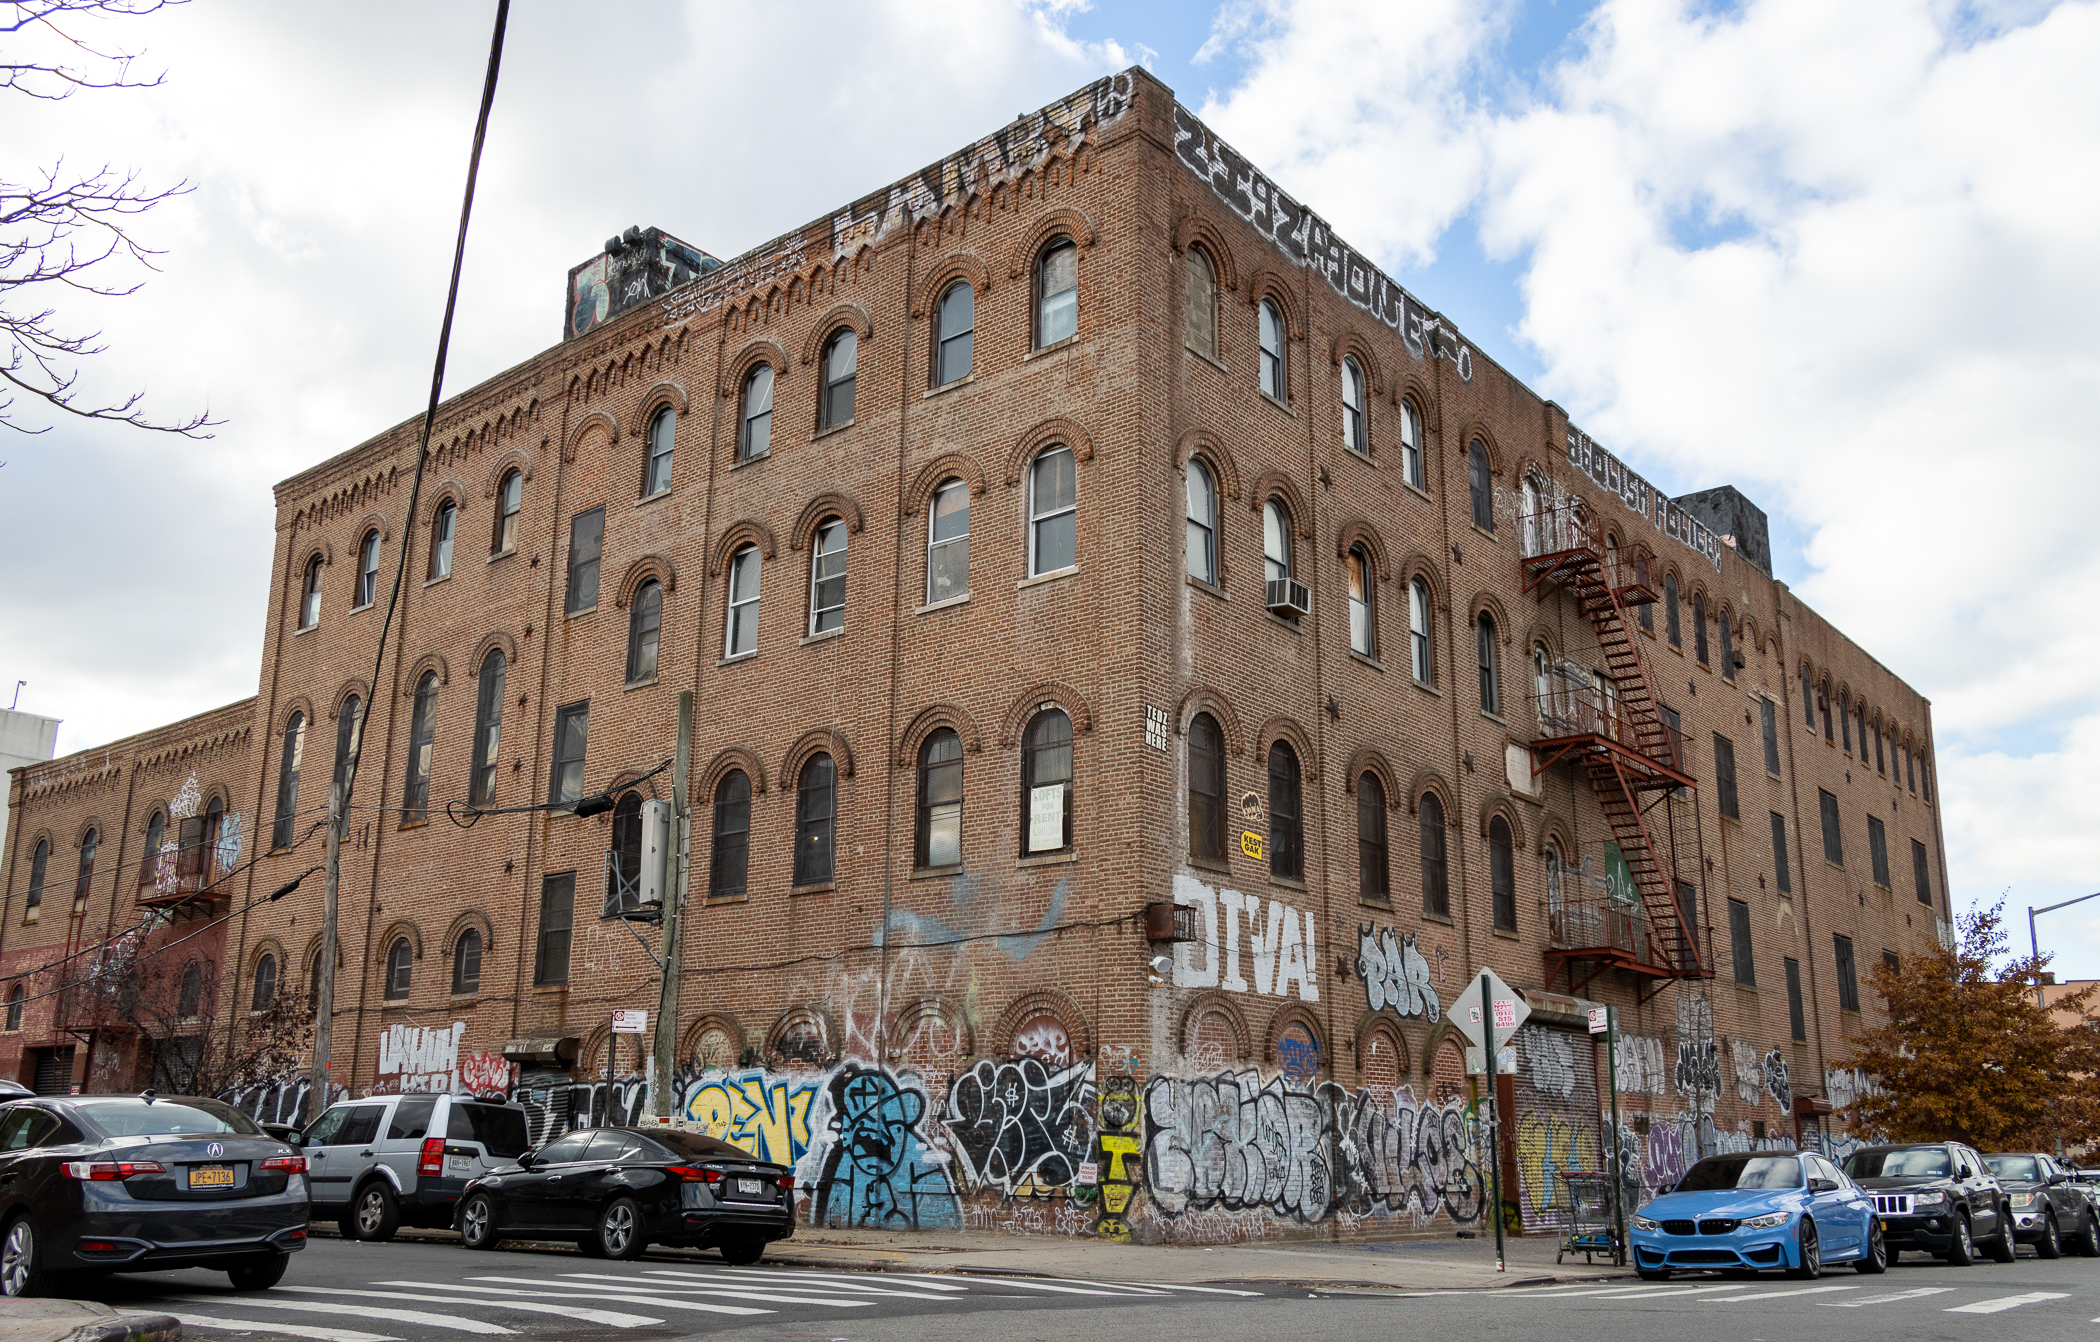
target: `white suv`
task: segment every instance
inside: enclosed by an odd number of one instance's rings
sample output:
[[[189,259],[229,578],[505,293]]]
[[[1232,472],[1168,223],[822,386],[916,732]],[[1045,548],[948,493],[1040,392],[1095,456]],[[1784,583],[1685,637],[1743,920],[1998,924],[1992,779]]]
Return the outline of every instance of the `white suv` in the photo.
[[[525,1110],[517,1103],[478,1099],[470,1095],[404,1094],[339,1102],[322,1113],[297,1140],[308,1161],[314,1220],[336,1219],[345,1237],[371,1241],[389,1240],[401,1225],[448,1229],[464,1185],[491,1169],[512,1163],[530,1146]]]

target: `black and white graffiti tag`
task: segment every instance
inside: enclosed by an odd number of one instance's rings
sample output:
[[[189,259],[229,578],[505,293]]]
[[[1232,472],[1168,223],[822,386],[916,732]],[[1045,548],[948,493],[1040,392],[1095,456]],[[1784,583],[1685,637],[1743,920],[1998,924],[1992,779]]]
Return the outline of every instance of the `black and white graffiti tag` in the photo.
[[[1009,1062],[980,1061],[951,1084],[944,1121],[974,1184],[999,1188],[1006,1196],[1066,1186],[1077,1178],[1079,1166],[1089,1159],[1094,1137],[1092,1062],[1076,1064],[1053,1073],[1035,1057]]]
[[[1396,938],[1394,929],[1360,925],[1356,971],[1363,980],[1372,1012],[1389,1008],[1400,1017],[1422,1017],[1433,1024],[1441,1019],[1441,1003],[1432,982],[1430,966],[1417,947],[1417,934],[1403,933]]]

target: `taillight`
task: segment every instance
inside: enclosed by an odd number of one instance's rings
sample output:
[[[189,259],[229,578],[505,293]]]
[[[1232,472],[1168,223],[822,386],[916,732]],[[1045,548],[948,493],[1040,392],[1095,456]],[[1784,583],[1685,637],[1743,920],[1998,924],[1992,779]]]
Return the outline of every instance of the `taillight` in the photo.
[[[427,1138],[422,1145],[417,1171],[419,1175],[442,1175],[443,1163],[446,1141],[442,1138]]]
[[[665,1168],[668,1174],[682,1178],[695,1179],[709,1179],[709,1172],[698,1167],[681,1165],[673,1165]]]
[[[794,1176],[790,1174],[779,1177],[778,1182],[779,1187],[785,1190],[792,1191],[795,1186]]]
[[[261,1162],[258,1168],[260,1172],[280,1172],[288,1175],[305,1173],[307,1169],[307,1159],[303,1156],[280,1156],[269,1158]]]
[[[84,1181],[122,1181],[138,1175],[166,1173],[165,1168],[161,1163],[152,1161],[116,1162],[73,1161],[63,1163],[61,1169],[67,1178]]]
[[[699,1177],[708,1184],[720,1184],[724,1178],[724,1172],[718,1169],[703,1168],[699,1170]]]

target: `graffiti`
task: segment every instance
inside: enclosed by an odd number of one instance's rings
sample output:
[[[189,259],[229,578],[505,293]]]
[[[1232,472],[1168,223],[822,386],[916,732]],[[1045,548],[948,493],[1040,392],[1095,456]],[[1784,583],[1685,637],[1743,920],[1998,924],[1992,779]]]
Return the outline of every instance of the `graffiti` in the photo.
[[[1597,484],[1617,496],[1627,509],[1650,521],[1657,531],[1682,543],[1708,560],[1717,571],[1721,568],[1722,544],[1718,536],[1571,423],[1567,433],[1567,453],[1570,464]]]
[[[1035,1056],[1001,1064],[983,1060],[957,1078],[950,1088],[944,1121],[971,1184],[999,1189],[1007,1198],[1044,1193],[1074,1183],[1093,1149],[1093,1064],[1084,1062],[1053,1073]]]
[[[1825,1079],[1825,1091],[1833,1107],[1840,1110],[1848,1108],[1864,1096],[1880,1095],[1882,1091],[1881,1086],[1860,1068],[1826,1068]]]
[[[459,1088],[474,1094],[509,1091],[512,1064],[499,1053],[478,1052],[461,1056],[458,1062],[457,1077]]]
[[[1765,1096],[1763,1065],[1754,1045],[1744,1040],[1732,1039],[1728,1044],[1737,1097],[1743,1104],[1753,1107],[1761,1107]]]
[[[1278,1069],[1287,1080],[1302,1084],[1308,1084],[1316,1079],[1321,1067],[1322,1053],[1319,1043],[1302,1026],[1291,1025],[1276,1042],[1276,1054]]]
[[[1366,927],[1360,924],[1356,971],[1364,982],[1372,1011],[1389,1008],[1400,1017],[1422,1017],[1432,1024],[1441,1019],[1442,1007],[1431,978],[1428,962],[1418,949],[1416,934],[1401,934],[1397,939],[1392,928]]]
[[[609,249],[570,270],[563,339],[579,336],[629,309],[720,268],[721,261],[653,227],[633,230],[611,242]]]
[[[1600,1168],[1599,1126],[1586,1120],[1540,1111],[1521,1112],[1513,1124],[1519,1188],[1528,1220],[1535,1224],[1552,1224],[1558,1174],[1567,1171]]]
[[[961,1214],[947,1171],[948,1154],[937,1149],[920,1125],[930,1115],[926,1097],[916,1078],[851,1062],[835,1071],[823,1094],[824,1110],[817,1125],[823,1134],[811,1219],[813,1224],[881,1228],[961,1228]]]
[[[1765,1087],[1783,1115],[1792,1113],[1792,1099],[1788,1064],[1776,1048],[1765,1055],[1763,1061],[1763,1071]]]
[[[1516,1040],[1528,1069],[1532,1084],[1541,1094],[1556,1095],[1564,1099],[1573,1095],[1576,1084],[1575,1058],[1569,1037],[1563,1033],[1528,1024],[1517,1032]]]
[[[811,1143],[810,1113],[821,1079],[810,1073],[771,1073],[753,1068],[733,1075],[712,1071],[681,1089],[680,1112],[711,1136],[737,1146],[760,1159],[791,1166],[799,1162]]]
[[[1294,981],[1299,1001],[1318,1002],[1315,917],[1276,900],[1268,900],[1266,925],[1262,921],[1262,899],[1232,890],[1216,890],[1184,873],[1174,877],[1174,902],[1197,909],[1203,928],[1201,943],[1175,943],[1175,986],[1187,988],[1217,987],[1232,992],[1284,996]],[[1243,911],[1254,976],[1251,982],[1242,975],[1241,936]],[[1200,945],[1205,958],[1200,966],[1194,963],[1191,947]]]
[[[257,1122],[303,1125],[307,1118],[306,1106],[311,1093],[311,1078],[307,1074],[242,1085],[221,1093],[217,1098],[241,1111]],[[349,1097],[347,1088],[340,1085],[330,1085],[330,1104]]]
[[[458,1088],[459,1042],[467,1023],[458,1020],[445,1027],[419,1027],[397,1023],[379,1035],[377,1071],[382,1087],[403,1092],[449,1092]]]
[[[1651,1036],[1621,1035],[1617,1041],[1616,1056],[1616,1086],[1621,1095],[1653,1094],[1657,1096],[1668,1096],[1672,1083],[1671,1071],[1665,1061],[1665,1052],[1662,1040]]]
[[[1714,1035],[1711,1000],[1696,996],[1680,996],[1677,1001],[1677,1060],[1675,1082],[1679,1091],[1695,1096],[1712,1096],[1718,1099],[1721,1083],[1719,1052]]]
[[[1037,1017],[1027,1022],[1015,1032],[1012,1051],[1016,1056],[1032,1057],[1052,1066],[1064,1066],[1071,1062],[1071,1051],[1069,1035],[1063,1024],[1054,1017],[1046,1015]]]
[[[967,936],[965,931],[935,918],[903,910],[893,911],[874,939],[877,946],[897,947],[899,935],[905,938],[903,945],[938,946],[962,942]],[[1012,960],[1024,960],[1047,939],[1060,920],[1069,889],[1068,877],[1056,886],[1042,918],[1033,932],[1000,935],[993,943]],[[974,905],[980,903],[979,878],[966,873],[954,881],[953,898],[959,915],[968,916]]]
[[[1129,1242],[1131,1238],[1128,1215],[1138,1187],[1140,1154],[1142,1149],[1141,1108],[1136,1077],[1120,1073],[1108,1076],[1101,1086],[1099,1102],[1100,1198],[1094,1233],[1104,1240]]]

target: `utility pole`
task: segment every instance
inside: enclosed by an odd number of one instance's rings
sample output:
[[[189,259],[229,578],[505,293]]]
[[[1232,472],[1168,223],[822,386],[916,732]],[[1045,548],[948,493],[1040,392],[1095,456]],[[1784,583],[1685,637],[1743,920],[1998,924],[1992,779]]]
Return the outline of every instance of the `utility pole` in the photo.
[[[325,879],[322,938],[317,963],[316,1013],[312,1067],[306,1121],[316,1119],[329,1103],[335,966],[337,958],[339,856],[344,817],[344,780],[340,778],[331,781],[324,873]],[[361,736],[363,710],[353,728],[351,751],[353,761]]]
[[[1616,1007],[1607,1006],[1606,1053],[1610,1084],[1611,1128],[1612,1151],[1608,1166],[1612,1175],[1612,1200],[1616,1238],[1616,1262],[1623,1267],[1628,1253],[1624,1204],[1623,1149],[1620,1126],[1620,1115],[1616,1082],[1616,1058],[1617,1030]]]
[[[1496,1271],[1506,1271],[1505,1242],[1499,1172],[1499,1104],[1496,1085],[1496,1052],[1499,1043],[1495,1026],[1491,981],[1484,971],[1479,984],[1484,1020],[1482,1035],[1483,1039],[1484,1073],[1487,1081],[1488,1145],[1492,1191],[1492,1214],[1495,1236]]]
[[[681,925],[688,866],[690,829],[688,809],[688,790],[694,696],[691,690],[682,690],[679,696],[676,745],[673,774],[673,818],[674,832],[669,877],[663,911],[659,1000],[657,1010],[654,1056],[654,1113],[659,1120],[668,1120],[675,1110],[673,1069],[679,989]]]

